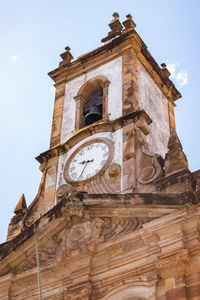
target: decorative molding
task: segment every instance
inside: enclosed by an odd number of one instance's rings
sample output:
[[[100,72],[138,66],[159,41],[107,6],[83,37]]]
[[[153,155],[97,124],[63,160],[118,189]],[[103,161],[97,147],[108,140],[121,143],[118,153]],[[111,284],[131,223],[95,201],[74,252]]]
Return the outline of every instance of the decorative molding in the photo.
[[[39,248],[39,254],[40,264],[42,267],[45,263],[47,265],[50,260],[54,259],[56,255],[59,251],[55,246],[45,246]],[[16,267],[19,273],[20,272],[26,271],[37,266],[37,260],[35,252],[34,251],[34,255],[31,255],[32,253],[31,254],[27,256],[26,260],[24,260],[24,262]]]
[[[177,275],[184,274],[186,273],[187,265],[189,261],[188,249],[181,249],[179,252],[166,258],[162,258],[155,263],[155,266],[157,270],[163,279],[165,279],[177,276]]]
[[[40,154],[36,159],[41,163],[46,160],[66,152],[70,149],[76,144],[83,139],[83,134],[85,138],[94,134],[95,131],[95,133],[102,132],[112,132],[117,130],[123,127],[128,124],[135,122],[136,122],[141,115],[141,117],[146,119],[148,125],[152,122],[150,118],[146,113],[144,110],[136,110],[138,111],[131,112],[127,114],[112,121],[108,121],[107,119],[103,120],[102,118],[102,122],[97,122],[90,125],[86,127],[82,128],[77,132],[73,133],[75,134],[63,144],[57,145],[55,147],[48,150]]]
[[[128,217],[115,217],[109,218],[104,218],[103,219],[105,223],[105,229],[104,227],[105,233],[105,240],[109,240],[115,238],[119,236],[133,231],[139,229],[142,225],[143,224],[147,222],[147,218]]]

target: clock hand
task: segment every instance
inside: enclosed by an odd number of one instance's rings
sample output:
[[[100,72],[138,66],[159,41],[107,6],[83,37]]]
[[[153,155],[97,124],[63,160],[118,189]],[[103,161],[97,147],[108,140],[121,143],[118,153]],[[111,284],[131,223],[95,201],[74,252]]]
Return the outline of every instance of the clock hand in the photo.
[[[87,161],[84,160],[84,161],[79,162],[79,164],[85,164]]]
[[[78,163],[80,164],[84,164],[89,162],[93,162],[95,160],[93,159],[89,160],[85,161],[85,160]]]
[[[93,162],[95,160],[93,159],[89,160],[86,162]]]
[[[86,167],[89,162],[93,162],[95,160],[93,159],[89,160],[80,162],[81,164],[85,164],[85,165],[82,170],[80,176],[79,177],[80,179]]]
[[[88,163],[88,161],[84,162],[85,164],[85,166],[84,166],[80,175],[79,178],[81,177]]]

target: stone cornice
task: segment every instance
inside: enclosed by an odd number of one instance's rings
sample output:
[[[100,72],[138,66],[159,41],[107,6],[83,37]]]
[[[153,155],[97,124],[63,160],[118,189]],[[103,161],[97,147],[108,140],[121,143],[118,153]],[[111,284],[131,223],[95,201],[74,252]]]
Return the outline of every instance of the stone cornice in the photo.
[[[127,273],[133,276],[137,276],[140,267],[140,274],[152,271],[156,268],[159,273],[161,273],[163,278],[168,278],[174,275],[174,270],[171,270],[168,265],[168,256],[162,254],[162,248],[166,247],[164,241],[168,243],[172,240],[182,238],[181,229],[187,220],[189,215],[194,223],[193,227],[197,226],[200,212],[198,207],[189,209],[181,209],[173,213],[154,220],[145,224],[140,228],[134,231],[124,233],[123,237],[114,239],[109,239],[106,241],[100,241],[96,248],[95,253],[84,253],[83,255],[75,258],[79,260],[86,256],[91,257],[95,264],[95,260],[104,253],[109,257],[109,268],[105,261],[101,260],[101,264],[91,273],[93,280],[97,282],[113,276],[117,278],[124,275],[120,273],[120,269],[123,264]],[[59,268],[64,262],[58,261],[58,252],[53,253],[53,248],[48,244],[54,236],[62,230],[66,231],[64,236],[68,239],[66,228],[65,214],[59,213],[53,217],[52,212],[56,213],[56,209],[63,207],[60,203],[50,211],[37,222],[39,241],[43,264],[41,268],[41,272],[47,272],[48,268],[47,264],[49,259],[51,262],[51,270]],[[18,242],[19,236],[11,242],[6,243],[8,246],[15,245],[0,262],[1,277],[11,272],[17,270],[19,264],[23,263],[29,272],[24,273],[24,278],[29,278],[31,274],[36,272],[34,255],[35,251],[35,244],[32,230],[31,234],[23,242],[23,252]],[[172,256],[169,259],[172,264],[174,260],[179,264],[179,260],[188,261],[188,250],[182,250],[174,248],[174,252],[169,254]],[[176,231],[172,237],[169,233],[162,237],[162,243],[159,243],[159,235],[163,230],[167,233],[170,228],[176,224],[180,229],[180,233],[178,237]],[[70,262],[66,257],[65,263],[67,267],[67,272],[71,273]],[[175,270],[176,275],[185,273],[185,266],[179,270]],[[153,248],[154,254],[153,259],[149,254]],[[124,252],[129,244],[129,253]],[[57,243],[56,248],[58,251],[61,244]],[[82,223],[88,224],[87,218]],[[1,250],[6,245],[1,244]],[[137,267],[135,270],[135,263],[137,260]],[[123,255],[123,262],[122,264],[121,255]],[[43,259],[47,259],[45,265]],[[185,260],[185,253],[187,254]],[[7,277],[4,278],[6,282]],[[87,196],[85,193],[84,198]],[[84,273],[84,269],[81,271]]]
[[[115,131],[132,122],[136,122],[140,117],[145,119],[148,125],[149,123],[150,125],[151,121],[150,117],[146,114],[144,110],[139,110],[130,113],[124,116],[118,118],[113,121],[109,121],[105,119],[103,119],[98,122],[94,123],[75,132],[73,136],[63,144],[61,144],[42,153],[37,157],[36,158],[40,163],[44,162],[51,158],[64,153],[66,152],[76,144],[80,141],[86,138],[86,137],[94,135],[95,133],[104,132],[110,132]]]
[[[149,221],[152,219],[151,215],[155,218],[159,218],[176,211],[182,207],[183,208],[187,203],[196,204],[196,200],[193,198],[193,194],[190,192],[179,194],[148,194],[142,193],[116,194],[101,194],[89,195],[86,193],[77,192],[74,196],[72,194],[72,199],[78,197],[88,211],[88,216],[95,218],[111,215],[113,210],[113,218],[119,209],[118,215],[122,214],[125,217],[137,215],[143,217],[149,217]],[[14,239],[0,245],[0,251],[1,265],[5,263],[5,268],[8,262],[6,257],[15,255],[16,250],[23,244],[26,242],[31,243],[35,228],[40,232],[40,239],[43,240],[42,245],[52,234],[52,232],[66,226],[66,217],[65,208],[66,204],[69,200],[69,198],[65,198],[34,223],[27,228]],[[154,223],[150,223],[152,228],[154,227]],[[28,249],[32,246],[26,244]],[[185,214],[183,210],[180,215]],[[10,261],[13,261],[12,257]],[[3,270],[3,266],[0,270]],[[22,259],[23,262],[24,257]]]
[[[66,65],[60,67],[50,72],[49,71],[49,75],[54,81],[57,85],[63,82],[67,82],[92,70],[122,55],[128,48],[132,48],[136,53],[139,59],[145,67],[151,76],[156,82],[165,95],[168,99],[174,101],[180,98],[182,96],[175,87],[172,81],[167,77],[163,75],[163,69],[159,67],[159,66],[153,58],[149,51],[148,52],[147,47],[140,37],[134,29],[133,29],[128,32],[123,32],[120,36],[101,46],[79,57],[74,61]]]

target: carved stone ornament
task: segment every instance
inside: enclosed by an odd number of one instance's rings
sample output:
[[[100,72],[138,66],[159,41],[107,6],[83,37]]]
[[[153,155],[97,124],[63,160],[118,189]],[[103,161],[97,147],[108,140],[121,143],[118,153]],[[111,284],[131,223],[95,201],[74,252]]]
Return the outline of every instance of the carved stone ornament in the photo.
[[[32,224],[36,222],[41,216],[39,212],[33,212],[26,220],[26,226],[28,226],[28,227]]]
[[[149,132],[149,128],[145,121],[142,119],[140,119],[136,122],[135,127],[135,148],[136,156],[137,178],[139,184],[146,185],[151,183],[155,180],[163,176],[163,160],[161,156],[157,154],[154,154],[149,151],[148,144],[146,138],[146,134],[150,133]]]
[[[115,217],[111,218],[103,218],[103,219],[105,222],[105,227],[104,231],[105,236],[105,240],[109,240],[117,237],[123,234],[125,234],[129,232],[131,232],[138,229],[147,221],[145,218],[129,217]]]
[[[80,249],[82,253],[86,254],[95,250],[95,245],[99,244],[105,240],[108,240],[116,238],[121,235],[128,233],[140,228],[143,224],[147,222],[146,218],[126,217],[114,217],[112,218],[107,217],[103,218],[96,218],[92,220],[85,221],[81,223],[73,224],[74,220],[71,221],[72,227],[66,228],[59,234],[58,239],[56,236],[56,241],[60,243],[63,254],[69,256],[72,250]],[[75,219],[75,222],[81,222],[81,220]]]
[[[163,164],[163,160],[161,156],[157,154],[154,155],[149,152],[150,151],[144,150],[142,152],[145,157],[146,155],[146,159],[148,159],[151,164],[152,165],[148,165],[142,168],[141,172],[139,173],[138,180],[141,184],[147,184],[152,182],[156,179],[160,178],[163,174],[163,170],[162,166]]]
[[[96,218],[96,219],[82,223],[76,224],[71,227],[72,228],[67,229],[65,228],[60,234],[57,240],[61,240],[61,247],[63,254],[69,256],[72,250],[76,249],[80,249],[82,253],[86,254],[93,251],[96,244],[101,242],[103,241],[102,230],[103,226],[103,222],[100,218]]]
[[[67,198],[68,201],[65,206],[63,210],[63,215],[67,222],[69,222],[71,221],[73,216],[75,216],[79,218],[87,219],[89,218],[88,213],[86,208],[80,200],[80,197],[81,193],[77,192],[70,192],[72,193],[68,193]]]
[[[65,227],[45,245],[39,245],[39,252],[40,264],[41,266],[48,265],[52,267],[52,262],[55,262],[65,264],[65,257],[71,255],[71,251],[78,250],[83,254],[90,254],[95,252],[95,246],[107,240],[111,240],[140,228],[144,223],[148,222],[148,218],[124,217],[113,217],[95,218],[91,220],[84,218],[84,214],[80,214],[80,212],[72,209],[70,217]],[[17,273],[26,271],[37,266],[36,252],[31,249],[26,255],[26,259],[17,265],[13,271]],[[71,273],[71,270],[68,265],[65,265],[64,271],[66,275]]]
[[[84,288],[76,289],[73,291],[66,291],[64,294],[64,300],[89,300],[90,298],[91,292],[91,288],[89,287],[82,287]]]
[[[189,259],[188,250],[186,249],[182,249],[177,253],[166,258],[163,258],[156,262],[155,266],[157,270],[160,274],[163,279],[174,277],[181,274],[185,274],[187,266]]]
[[[68,197],[68,193],[74,188],[72,186],[67,184],[62,184],[64,185],[59,186],[56,192],[57,202],[60,202],[63,198],[67,198]]]

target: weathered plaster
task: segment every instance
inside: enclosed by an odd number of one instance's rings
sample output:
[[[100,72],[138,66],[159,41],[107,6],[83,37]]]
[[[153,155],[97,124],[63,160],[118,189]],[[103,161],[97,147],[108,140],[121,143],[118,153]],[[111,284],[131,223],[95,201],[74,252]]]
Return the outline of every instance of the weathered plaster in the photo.
[[[114,120],[122,115],[122,100],[121,102],[122,96],[122,58],[120,57],[108,63],[103,65],[96,69],[67,83],[66,85],[64,103],[63,118],[62,122],[61,137],[61,144],[67,141],[71,136],[75,126],[75,111],[76,105],[74,98],[77,94],[81,86],[89,80],[97,76],[103,75],[107,77],[110,82],[108,90],[108,114],[110,120]]]
[[[161,91],[138,60],[138,82],[139,104],[139,109],[144,109],[149,116],[152,120],[152,124],[150,124],[150,129],[151,131],[149,135],[147,135],[147,139],[149,146],[150,152],[157,153],[164,157],[166,152],[168,151],[167,144],[169,139],[170,131],[169,122],[168,101]]]
[[[95,134],[86,138],[78,143],[66,153],[62,155],[60,155],[59,160],[58,167],[57,186],[56,188],[65,183],[66,183],[63,174],[64,167],[67,161],[70,156],[79,146],[88,141],[97,138],[107,138],[114,142],[114,154],[113,158],[112,163],[117,163],[121,165],[122,168],[122,129],[120,129],[114,132],[104,132]]]

